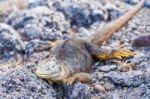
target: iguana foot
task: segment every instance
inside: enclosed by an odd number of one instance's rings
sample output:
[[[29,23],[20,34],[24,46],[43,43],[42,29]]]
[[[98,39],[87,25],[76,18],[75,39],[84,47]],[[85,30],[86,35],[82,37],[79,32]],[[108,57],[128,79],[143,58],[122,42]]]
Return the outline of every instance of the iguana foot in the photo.
[[[123,49],[120,49],[112,51],[112,55],[111,53],[112,58],[122,59],[123,58],[128,58],[128,57],[136,55],[136,52],[133,52],[129,50]]]
[[[117,59],[128,58],[128,57],[136,55],[136,52],[133,52],[129,50],[123,49],[118,49],[116,50],[112,50],[111,53],[101,53],[96,56],[98,58],[96,59],[102,60],[115,59]]]
[[[70,77],[63,79],[63,82],[66,84],[72,85],[74,83],[78,81],[83,82],[81,83],[86,83],[90,81],[91,79],[91,78],[90,74],[86,73],[78,73],[76,74],[71,77]]]

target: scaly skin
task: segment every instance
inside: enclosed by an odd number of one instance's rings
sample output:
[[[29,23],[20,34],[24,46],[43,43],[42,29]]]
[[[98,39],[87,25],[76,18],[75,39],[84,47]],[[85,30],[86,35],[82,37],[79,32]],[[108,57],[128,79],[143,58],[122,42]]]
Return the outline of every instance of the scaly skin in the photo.
[[[119,30],[138,10],[144,5],[144,0],[141,0],[139,4],[133,8],[128,12],[120,18],[112,22],[107,25],[102,29],[98,29],[98,30],[93,36],[89,38],[89,37],[84,39],[75,37],[69,39],[58,45],[51,51],[50,56],[49,58],[39,61],[37,68],[34,70],[32,71],[39,77],[47,80],[50,82],[61,82],[69,84],[71,84],[78,80],[82,82],[86,82],[90,81],[91,77],[88,73],[89,73],[92,65],[93,65],[94,61],[94,59],[100,59],[104,60],[108,59],[117,58],[122,59],[120,58],[132,56],[136,53],[134,53],[132,52],[127,50],[117,49],[112,50],[104,49],[97,47],[99,46],[105,41],[109,39],[115,31]]]

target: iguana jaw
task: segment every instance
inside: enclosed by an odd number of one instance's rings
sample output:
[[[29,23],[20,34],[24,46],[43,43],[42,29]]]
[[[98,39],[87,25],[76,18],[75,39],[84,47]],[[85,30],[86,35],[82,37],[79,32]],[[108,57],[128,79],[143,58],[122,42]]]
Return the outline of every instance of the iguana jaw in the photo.
[[[52,79],[56,78],[57,75],[60,76],[59,73],[55,74],[56,75],[52,77],[52,73],[48,71],[41,71],[41,68],[40,71],[38,66],[38,69],[34,72],[36,75],[37,76],[44,79]]]
[[[55,81],[56,80],[61,80],[62,71],[61,66],[54,61],[50,59],[48,59],[44,60],[39,61],[38,65],[37,63],[37,66],[34,71],[32,69],[33,73],[35,73],[35,75],[43,79]]]
[[[35,70],[35,75],[43,79],[55,81],[61,80],[61,76],[62,72],[57,69],[56,68],[54,72],[54,70],[49,70],[43,69],[44,67],[45,66],[41,67],[37,67],[36,72]]]

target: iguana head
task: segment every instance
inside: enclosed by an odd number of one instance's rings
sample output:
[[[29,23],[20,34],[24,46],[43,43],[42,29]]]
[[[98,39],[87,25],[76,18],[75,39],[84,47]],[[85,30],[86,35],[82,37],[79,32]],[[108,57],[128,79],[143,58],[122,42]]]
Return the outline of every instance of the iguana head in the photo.
[[[56,62],[48,58],[43,60],[42,60],[38,62],[37,67],[33,70],[32,70],[36,75],[37,76],[43,79],[50,80],[55,80],[53,81],[57,80],[60,80],[61,79],[62,69],[61,71],[61,66],[57,64],[56,63]]]

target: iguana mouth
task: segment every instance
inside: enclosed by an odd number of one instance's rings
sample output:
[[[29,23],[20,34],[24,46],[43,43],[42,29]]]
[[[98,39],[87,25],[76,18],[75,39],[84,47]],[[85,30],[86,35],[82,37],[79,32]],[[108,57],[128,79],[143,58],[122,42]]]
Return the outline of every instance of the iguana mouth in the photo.
[[[48,80],[49,76],[48,74],[37,74],[35,75],[44,79],[46,79],[47,78]]]
[[[34,67],[32,69],[31,67],[31,72],[35,74],[36,76],[44,78],[48,78],[48,75],[50,75],[50,73],[46,73],[38,71],[37,73],[37,69],[38,68]]]
[[[31,68],[31,72],[32,72],[37,76],[44,79],[60,79],[61,73],[62,75],[61,71],[57,71],[51,72],[41,68],[39,69],[38,70],[35,66],[34,68]],[[44,67],[43,66],[43,68],[44,68]]]

